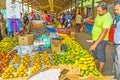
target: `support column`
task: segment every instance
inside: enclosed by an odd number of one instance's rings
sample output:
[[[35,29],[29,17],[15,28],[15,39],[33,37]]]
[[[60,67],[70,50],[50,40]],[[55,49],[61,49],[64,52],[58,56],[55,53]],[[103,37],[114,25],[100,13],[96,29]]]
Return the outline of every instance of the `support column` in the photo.
[[[94,19],[94,0],[92,0],[92,19]]]
[[[29,2],[27,3],[28,9],[28,14],[29,12]]]
[[[68,12],[69,10],[69,1],[68,3]]]
[[[82,19],[83,19],[84,15],[83,4],[83,0],[81,0],[81,11]],[[83,21],[83,20],[82,20],[82,21]]]
[[[76,5],[77,1],[78,0],[75,0],[75,11],[77,7]]]
[[[24,5],[23,0],[22,1],[22,12],[24,12]]]
[[[72,0],[71,2],[71,12],[72,10]]]

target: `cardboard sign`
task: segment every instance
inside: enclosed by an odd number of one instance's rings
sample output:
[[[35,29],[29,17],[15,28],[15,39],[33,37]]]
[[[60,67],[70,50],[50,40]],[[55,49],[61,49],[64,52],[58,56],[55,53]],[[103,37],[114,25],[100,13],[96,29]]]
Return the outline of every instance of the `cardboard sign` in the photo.
[[[16,2],[13,4],[11,3],[13,2],[6,2],[6,8],[7,12],[6,10],[7,14],[7,18],[16,18],[20,19],[20,4]]]

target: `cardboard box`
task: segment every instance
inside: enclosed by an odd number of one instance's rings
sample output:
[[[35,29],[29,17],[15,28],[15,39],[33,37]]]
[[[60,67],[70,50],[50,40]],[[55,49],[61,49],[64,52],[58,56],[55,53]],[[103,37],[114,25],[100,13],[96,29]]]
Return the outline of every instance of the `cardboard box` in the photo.
[[[21,46],[25,46],[32,45],[34,41],[34,35],[32,34],[25,34],[27,35],[19,36],[19,45]]]
[[[60,40],[54,39],[55,40],[51,40],[51,45],[52,51],[54,51],[58,53],[61,52],[61,41]]]
[[[32,34],[26,34],[27,38],[28,36],[29,44],[33,44],[34,40],[34,35]]]
[[[61,41],[57,39],[52,39],[51,42],[51,44],[61,44]]]

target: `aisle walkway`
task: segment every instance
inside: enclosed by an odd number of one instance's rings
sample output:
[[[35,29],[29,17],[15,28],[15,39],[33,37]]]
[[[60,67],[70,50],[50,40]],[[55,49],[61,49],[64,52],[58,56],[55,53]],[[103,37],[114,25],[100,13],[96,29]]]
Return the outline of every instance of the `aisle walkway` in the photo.
[[[107,60],[105,65],[103,74],[106,76],[111,76],[112,78],[114,73],[113,70],[113,62],[111,54],[114,49],[114,46],[108,44],[107,47]],[[86,40],[90,40],[91,39],[91,35],[89,35],[83,32],[78,32],[80,33],[76,33],[77,38],[76,39],[80,44],[83,48],[88,50],[91,44],[91,43],[86,41]],[[113,78],[112,80],[114,80]]]

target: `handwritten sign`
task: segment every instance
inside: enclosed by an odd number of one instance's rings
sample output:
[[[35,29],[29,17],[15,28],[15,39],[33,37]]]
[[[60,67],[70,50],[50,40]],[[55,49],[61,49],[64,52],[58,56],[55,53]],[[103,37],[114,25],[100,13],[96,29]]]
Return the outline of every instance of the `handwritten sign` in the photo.
[[[13,4],[11,2],[7,2],[6,5],[7,14],[7,18],[19,18],[20,20],[20,4],[16,2]]]

